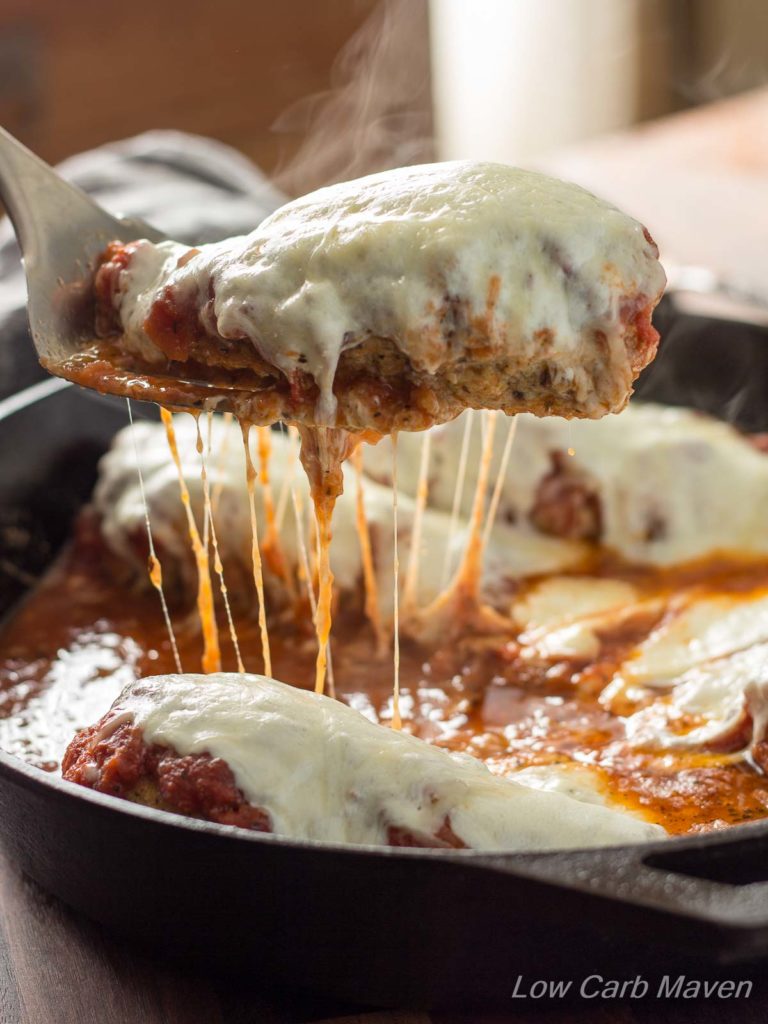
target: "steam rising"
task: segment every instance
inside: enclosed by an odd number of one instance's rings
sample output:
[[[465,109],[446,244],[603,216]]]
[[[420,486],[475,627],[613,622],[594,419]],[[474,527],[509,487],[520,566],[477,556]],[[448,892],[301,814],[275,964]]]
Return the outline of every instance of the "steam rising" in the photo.
[[[279,117],[273,128],[278,133],[303,135],[303,140],[295,157],[275,174],[275,183],[287,193],[297,195],[331,183],[398,166],[428,161],[433,157],[431,101],[428,46],[428,16],[426,0],[382,0],[368,20],[342,49],[331,71],[331,90],[300,100]]]
[[[671,12],[675,29],[675,65],[674,84],[682,99],[688,103],[709,102],[768,83],[768,51],[766,47],[768,28],[768,8],[763,0],[708,0],[699,4],[673,5]]]

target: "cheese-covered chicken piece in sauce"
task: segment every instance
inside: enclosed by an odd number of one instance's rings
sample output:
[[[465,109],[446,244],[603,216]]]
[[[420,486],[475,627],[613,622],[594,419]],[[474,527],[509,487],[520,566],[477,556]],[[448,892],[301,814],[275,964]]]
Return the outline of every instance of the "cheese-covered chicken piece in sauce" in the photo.
[[[115,244],[106,253],[96,281],[101,333],[115,336],[117,348],[153,371],[199,379],[213,372],[224,375],[244,394],[236,411],[255,422],[285,421],[379,432],[420,429],[452,418],[467,407],[594,418],[623,407],[639,372],[655,355],[659,337],[649,321],[665,282],[656,247],[643,225],[580,188],[536,173],[493,163],[448,162],[397,169],[325,188],[284,205],[247,236],[193,249],[175,242]]]
[[[493,775],[481,762],[467,755],[449,753],[414,737],[379,726],[340,701],[291,687],[261,675],[156,676],[131,684],[99,723],[74,738],[63,761],[63,777],[93,788],[177,812],[297,839],[403,846],[516,850],[606,845],[664,839],[666,830],[621,808],[600,804],[592,792],[582,800],[566,793],[580,793],[577,772],[573,787],[545,789],[536,777],[525,784]]]
[[[555,417],[543,419],[525,415],[518,416],[515,437],[501,485],[498,518],[536,535],[599,544],[629,562],[664,567],[719,554],[747,557],[768,555],[768,521],[763,511],[768,500],[768,457],[759,442],[725,422],[694,410],[634,401],[621,414],[596,421],[571,422]],[[430,507],[448,513],[454,504],[466,416],[432,430],[429,487]],[[414,494],[418,483],[420,437],[404,434],[398,440],[398,485],[405,494]],[[476,421],[470,427],[460,513],[468,516],[478,475],[482,446],[482,431]],[[365,447],[365,472],[383,486],[391,483],[392,455],[390,440],[384,438],[378,445]],[[491,469],[494,479],[501,472],[504,435],[496,439]]]

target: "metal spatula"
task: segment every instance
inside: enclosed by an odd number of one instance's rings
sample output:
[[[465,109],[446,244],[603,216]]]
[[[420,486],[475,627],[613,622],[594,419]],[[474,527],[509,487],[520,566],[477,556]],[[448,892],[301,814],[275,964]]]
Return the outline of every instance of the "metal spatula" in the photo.
[[[28,290],[28,314],[33,339],[39,356],[45,366],[52,367],[72,356],[95,337],[91,291],[94,261],[110,240],[130,241],[142,237],[158,242],[165,236],[140,220],[114,218],[76,187],[65,180],[6,131],[0,127],[0,197],[10,217],[21,249]]]
[[[0,198],[10,216],[22,253],[28,292],[28,313],[32,336],[41,364],[52,373],[107,393],[159,402],[177,408],[247,411],[252,394],[222,382],[196,381],[158,373],[150,375],[105,366],[94,384],[75,357],[95,341],[92,284],[96,260],[109,241],[163,240],[166,236],[139,219],[113,217],[75,186],[66,181],[6,131],[0,127]]]

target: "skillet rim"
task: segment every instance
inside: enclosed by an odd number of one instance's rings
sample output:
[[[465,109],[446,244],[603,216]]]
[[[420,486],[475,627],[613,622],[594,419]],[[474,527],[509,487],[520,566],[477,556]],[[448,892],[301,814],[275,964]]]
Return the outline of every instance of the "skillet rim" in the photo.
[[[567,847],[544,850],[533,849],[521,851],[497,850],[417,848],[331,842],[309,839],[296,839],[272,833],[258,832],[196,818],[144,805],[84,787],[46,771],[0,748],[0,779],[9,778],[26,789],[47,790],[59,797],[89,802],[111,813],[121,813],[165,827],[212,835],[221,838],[331,854],[435,859],[464,862],[498,860],[524,863],[532,858],[601,855],[614,851],[639,852],[644,860],[646,854],[667,853],[712,846],[725,847],[728,843],[768,836],[768,817],[704,833],[678,835],[642,843],[609,844],[591,847]]]

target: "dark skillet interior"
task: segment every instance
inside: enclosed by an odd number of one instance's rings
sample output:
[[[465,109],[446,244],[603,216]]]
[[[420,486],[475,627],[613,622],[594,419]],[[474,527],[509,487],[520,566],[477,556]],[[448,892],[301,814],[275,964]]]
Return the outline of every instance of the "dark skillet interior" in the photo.
[[[539,855],[491,855],[333,848],[286,842],[138,808],[76,788],[0,753],[0,816],[4,838],[18,864],[42,885],[84,913],[165,954],[238,973],[259,984],[298,984],[343,998],[380,1005],[507,1001],[518,973],[534,978],[578,978],[597,972],[610,977],[632,977],[640,971],[713,973],[729,962],[747,963],[768,954],[768,821],[654,847]],[[67,537],[74,512],[91,494],[98,457],[127,419],[126,405],[66,387],[0,420],[0,611],[9,611]],[[768,330],[743,324],[679,315],[667,299],[656,320],[665,338],[660,356],[643,377],[637,392],[643,399],[688,405],[723,416],[748,431],[768,431]],[[134,405],[134,414],[153,414]]]

